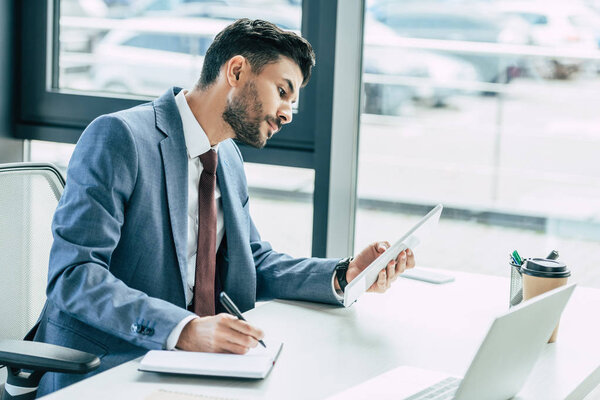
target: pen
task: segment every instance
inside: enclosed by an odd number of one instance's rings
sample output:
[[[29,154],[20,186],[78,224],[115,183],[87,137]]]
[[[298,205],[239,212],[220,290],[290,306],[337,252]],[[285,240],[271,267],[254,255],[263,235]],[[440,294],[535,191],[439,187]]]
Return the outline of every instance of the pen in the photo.
[[[519,266],[519,264],[516,259],[512,254],[510,254],[510,258],[515,265]]]
[[[546,259],[555,260],[557,259],[559,255],[558,251],[554,250],[552,250],[548,256],[547,255]]]
[[[513,257],[516,263],[516,264],[520,266],[522,264],[522,260],[517,250],[514,250],[512,254]]]
[[[246,321],[237,307],[234,303],[224,291],[222,291],[219,296],[220,301],[223,306],[227,312],[235,316],[242,321]],[[265,349],[266,347],[265,343],[261,340],[257,340]]]

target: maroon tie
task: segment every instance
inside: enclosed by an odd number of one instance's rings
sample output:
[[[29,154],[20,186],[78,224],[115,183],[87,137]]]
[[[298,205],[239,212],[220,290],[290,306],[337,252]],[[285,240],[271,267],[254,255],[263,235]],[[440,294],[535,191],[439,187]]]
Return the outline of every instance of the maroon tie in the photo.
[[[200,156],[203,168],[200,178],[199,187],[198,210],[198,243],[196,260],[195,283],[193,297],[193,311],[200,316],[215,315],[215,293],[216,249],[217,214],[215,198],[217,154],[214,150],[210,150]]]

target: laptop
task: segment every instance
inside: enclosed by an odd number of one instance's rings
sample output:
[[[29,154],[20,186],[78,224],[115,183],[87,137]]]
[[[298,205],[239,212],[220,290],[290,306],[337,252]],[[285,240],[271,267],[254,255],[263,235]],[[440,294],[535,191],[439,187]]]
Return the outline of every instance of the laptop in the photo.
[[[439,204],[420,220],[399,239],[382,254],[378,257],[345,287],[343,305],[347,307],[351,306],[360,296],[370,288],[373,283],[377,280],[379,272],[386,267],[389,262],[397,257],[399,253],[408,248],[413,249],[426,238],[437,225],[444,205]]]
[[[462,379],[440,372],[404,366],[394,369],[372,379],[335,395],[327,400],[389,399],[400,400],[435,399],[476,400],[506,400],[516,395],[523,386],[558,322],[561,314],[573,292],[576,284],[571,284],[553,290],[522,303],[494,320],[476,354]]]

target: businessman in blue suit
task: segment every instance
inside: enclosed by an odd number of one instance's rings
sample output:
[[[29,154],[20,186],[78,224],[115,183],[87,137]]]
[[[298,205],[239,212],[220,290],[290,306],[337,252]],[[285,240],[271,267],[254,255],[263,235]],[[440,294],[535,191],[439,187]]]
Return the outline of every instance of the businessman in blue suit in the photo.
[[[308,83],[315,56],[309,43],[294,33],[286,32],[265,21],[241,19],[224,29],[215,39],[206,54],[200,79],[191,91],[173,87],[155,101],[95,119],[82,134],[68,166],[67,183],[53,220],[54,241],[50,258],[47,301],[35,331],[35,340],[71,347],[98,355],[103,363],[92,375],[144,354],[151,349],[180,349],[194,351],[245,353],[264,336],[260,329],[221,312],[215,295],[224,289],[243,312],[254,307],[256,299],[286,298],[338,304],[345,285],[390,245],[386,242],[375,242],[352,259],[296,259],[274,251],[268,242],[262,241],[249,215],[247,186],[241,154],[232,138],[259,148],[292,118],[292,106],[301,87]],[[370,291],[384,292],[403,270],[414,267],[414,255],[408,251],[400,253],[382,272]],[[43,395],[78,381],[86,376],[50,373],[43,377],[38,394]]]

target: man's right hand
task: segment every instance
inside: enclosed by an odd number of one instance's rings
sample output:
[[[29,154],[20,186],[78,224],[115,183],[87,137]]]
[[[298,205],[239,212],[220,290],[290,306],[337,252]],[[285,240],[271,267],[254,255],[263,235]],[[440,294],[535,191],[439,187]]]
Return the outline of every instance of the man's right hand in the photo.
[[[245,354],[249,349],[257,346],[258,340],[263,339],[264,335],[262,331],[241,320],[229,314],[222,313],[214,316],[196,318],[190,321],[183,329],[176,345],[178,349],[189,351],[224,353]]]

